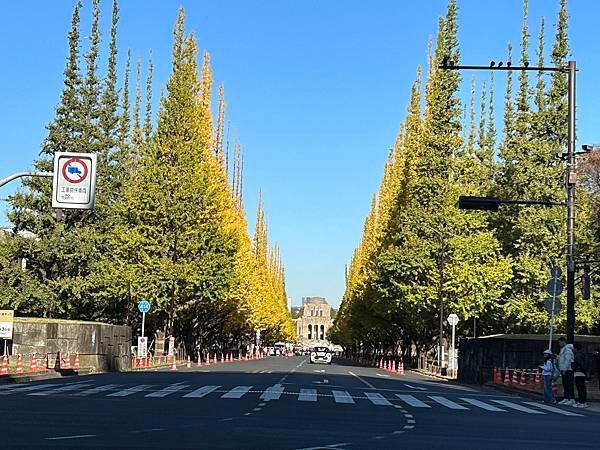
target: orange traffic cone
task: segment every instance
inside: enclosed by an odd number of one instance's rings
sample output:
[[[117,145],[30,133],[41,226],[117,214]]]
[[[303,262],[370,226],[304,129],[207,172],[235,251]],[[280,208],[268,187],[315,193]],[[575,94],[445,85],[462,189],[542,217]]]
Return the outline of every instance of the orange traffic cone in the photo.
[[[2,360],[2,364],[0,367],[0,376],[7,375],[8,375],[8,359],[7,355],[3,355]]]
[[[209,353],[207,353],[206,358],[206,365],[209,366],[210,364],[210,357]]]
[[[173,358],[171,367],[171,371],[177,371],[176,359],[174,355]]]
[[[198,355],[197,363],[197,367],[202,367],[202,358],[200,352]]]
[[[399,373],[400,375],[404,375],[404,366],[403,361],[400,361],[400,369]]]
[[[21,354],[18,354],[18,356],[16,368],[16,374],[22,374],[24,373],[23,369],[23,365],[22,361]]]
[[[61,358],[60,351],[58,351],[56,355],[55,365],[54,366],[54,370],[59,371],[61,368]]]
[[[189,355],[187,358],[187,368],[191,368],[191,359]]]
[[[37,361],[35,353],[32,353],[31,358],[30,365],[28,371],[29,373],[33,373],[37,372]]]
[[[535,375],[535,379],[534,384],[537,389],[540,386],[541,382],[540,374],[538,370]]]
[[[526,377],[527,377],[525,369],[522,369],[521,373],[520,386],[524,388],[526,385]]]
[[[73,367],[74,370],[79,370],[80,368],[80,359],[79,354],[77,351]]]

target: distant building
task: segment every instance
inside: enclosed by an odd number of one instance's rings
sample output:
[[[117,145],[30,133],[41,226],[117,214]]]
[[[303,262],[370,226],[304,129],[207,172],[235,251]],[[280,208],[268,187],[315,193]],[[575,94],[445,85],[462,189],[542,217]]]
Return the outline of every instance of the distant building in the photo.
[[[332,325],[331,311],[331,307],[323,297],[307,297],[302,299],[302,313],[300,317],[294,320],[296,325],[297,339],[300,344],[307,345],[324,344],[328,343],[326,338],[327,332]]]

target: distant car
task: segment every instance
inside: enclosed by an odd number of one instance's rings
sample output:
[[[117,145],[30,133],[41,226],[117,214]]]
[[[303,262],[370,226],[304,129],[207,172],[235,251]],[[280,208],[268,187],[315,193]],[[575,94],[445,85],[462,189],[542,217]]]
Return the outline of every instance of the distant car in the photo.
[[[328,347],[319,346],[313,348],[310,354],[309,362],[313,364],[316,363],[322,363],[331,364],[332,354]]]

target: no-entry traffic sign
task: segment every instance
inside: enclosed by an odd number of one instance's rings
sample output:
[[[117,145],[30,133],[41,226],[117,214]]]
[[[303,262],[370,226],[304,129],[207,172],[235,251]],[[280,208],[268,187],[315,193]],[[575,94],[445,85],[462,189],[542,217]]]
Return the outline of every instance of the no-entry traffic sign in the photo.
[[[56,208],[75,209],[93,209],[95,200],[96,170],[96,154],[88,153],[59,152],[55,154],[54,165],[52,207]]]

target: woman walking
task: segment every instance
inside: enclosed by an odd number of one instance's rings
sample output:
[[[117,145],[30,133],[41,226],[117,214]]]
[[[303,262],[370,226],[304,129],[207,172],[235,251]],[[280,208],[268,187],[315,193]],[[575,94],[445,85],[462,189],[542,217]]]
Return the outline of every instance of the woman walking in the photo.
[[[554,371],[554,364],[552,360],[553,355],[551,350],[545,350],[543,356],[544,354],[544,363],[542,367],[542,373],[544,384],[544,403],[548,403],[555,404],[556,402],[554,397],[552,388]]]

